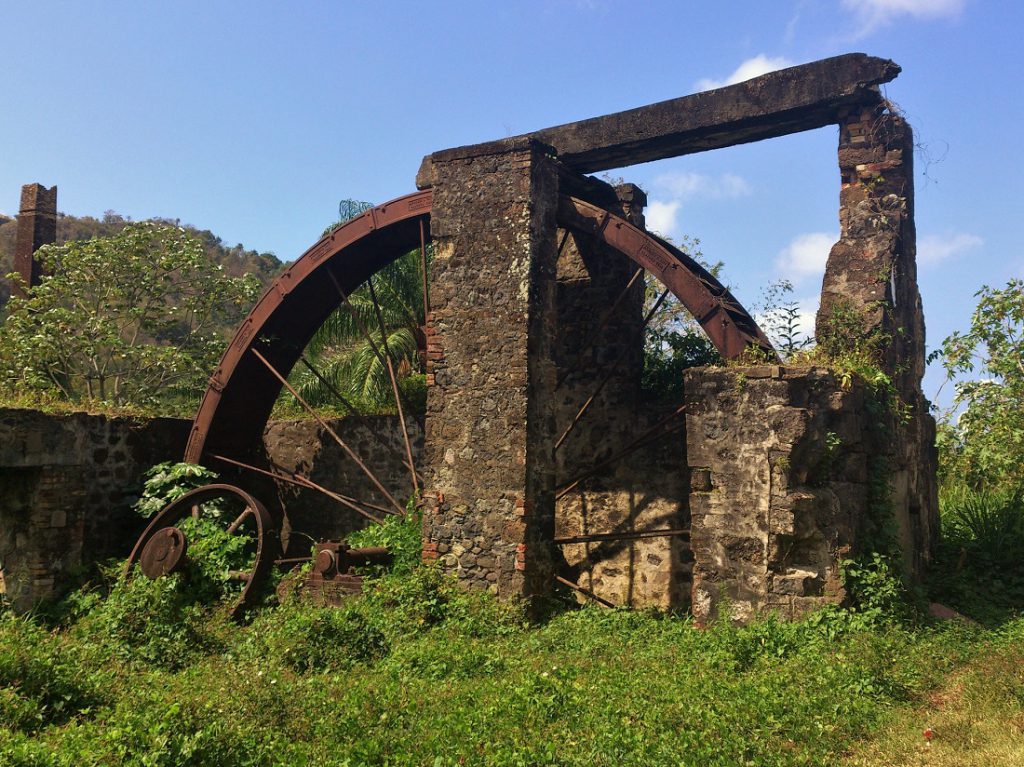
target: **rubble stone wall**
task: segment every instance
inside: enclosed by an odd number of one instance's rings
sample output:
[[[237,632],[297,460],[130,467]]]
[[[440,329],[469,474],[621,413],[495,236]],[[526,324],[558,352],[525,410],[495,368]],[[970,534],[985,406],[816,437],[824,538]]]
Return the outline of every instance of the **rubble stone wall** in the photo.
[[[636,276],[637,264],[614,249],[593,242],[589,237],[558,231],[557,312],[555,359],[558,373],[555,400],[556,441],[566,435],[554,454],[557,485],[564,486],[623,450],[681,403],[647,402],[641,392],[644,341],[643,318],[645,275]],[[609,464],[557,500],[555,534],[558,540],[589,535],[684,529],[689,525],[685,437],[679,431]],[[689,603],[689,545],[684,535],[644,539],[582,542],[558,546],[564,576],[615,605],[671,609]],[[608,206],[643,229],[646,197],[638,187],[626,184],[609,191]]]
[[[885,103],[849,109],[840,119],[838,161],[842,181],[840,195],[840,238],[828,256],[816,329],[819,341],[837,333],[840,347],[849,338],[869,338],[880,350],[883,371],[889,376],[907,416],[893,426],[891,438],[893,492],[899,507],[909,510],[908,515],[898,517],[905,570],[914,577],[922,573],[938,535],[937,464],[934,421],[920,386],[925,367],[925,322],[917,279],[913,170],[914,139],[910,126]]]
[[[141,474],[154,463],[177,459],[182,454],[191,422],[170,418],[149,419],[97,416],[80,413],[53,415],[31,410],[0,408],[0,589],[17,609],[25,609],[57,592],[81,565],[126,553],[125,542],[133,542],[144,526],[127,506],[139,486]]]
[[[142,419],[73,413],[64,415],[21,409],[0,409],[0,593],[21,611],[62,592],[78,569],[106,558],[126,556],[145,524],[129,507],[141,487],[142,473],[155,463],[181,460],[192,423],[186,419]],[[272,421],[265,434],[266,456],[282,470],[299,472],[328,489],[383,506],[385,502],[371,482],[314,420]],[[368,524],[366,519],[322,494],[223,470],[222,478],[250,489],[273,510],[287,509],[284,527],[296,552],[305,554],[314,540],[337,539]],[[349,444],[397,499],[404,503],[410,494],[411,480],[403,461],[404,445],[396,416],[372,416],[329,421],[333,429]],[[422,433],[410,419],[414,461],[418,461],[422,445]]]
[[[731,620],[742,621],[771,610],[792,618],[825,604],[841,602],[846,596],[839,576],[839,563],[867,547],[887,518],[895,517],[901,529],[921,540],[921,516],[898,490],[897,466],[902,447],[891,431],[898,418],[877,406],[878,401],[862,381],[842,380],[826,368],[765,366],[742,368],[699,368],[686,372],[687,456],[691,473],[691,544],[694,556],[693,613],[702,622],[717,617],[725,604]]]
[[[377,506],[370,512],[381,518],[391,506],[372,481],[316,421],[309,419],[271,421],[264,434],[264,444],[268,457],[279,470],[301,474],[322,487]],[[312,538],[318,541],[342,539],[349,533],[371,524],[367,518],[323,494],[284,483],[270,481],[265,483],[267,504],[282,509],[285,515],[282,530],[288,555],[308,555]],[[328,422],[341,439],[355,452],[396,501],[404,505],[412,493],[412,480],[404,461],[405,447],[398,418],[394,415],[376,415],[332,420]],[[406,421],[415,464],[419,463],[423,449],[423,433],[415,419],[407,416]]]

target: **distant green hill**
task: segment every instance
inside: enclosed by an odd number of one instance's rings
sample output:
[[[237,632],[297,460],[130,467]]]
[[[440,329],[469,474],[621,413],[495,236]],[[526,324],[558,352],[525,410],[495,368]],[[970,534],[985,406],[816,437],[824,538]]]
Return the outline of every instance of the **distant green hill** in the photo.
[[[246,273],[255,274],[265,288],[278,273],[284,264],[274,255],[245,249],[241,244],[229,246],[211,232],[187,225],[183,226],[202,240],[211,259],[222,267],[229,276],[239,276]],[[68,241],[110,236],[124,227],[131,220],[109,210],[101,219],[90,217],[78,217],[62,213],[58,213],[57,230],[57,244]],[[16,239],[17,219],[0,215],[0,310],[10,297],[10,285],[3,276],[12,271]],[[180,221],[168,219],[157,219],[168,223],[180,225]]]

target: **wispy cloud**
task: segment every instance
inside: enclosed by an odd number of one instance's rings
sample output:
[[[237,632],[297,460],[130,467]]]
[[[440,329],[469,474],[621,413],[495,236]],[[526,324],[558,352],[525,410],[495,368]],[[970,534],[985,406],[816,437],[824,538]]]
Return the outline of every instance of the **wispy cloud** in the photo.
[[[713,89],[737,83],[780,69],[792,66],[793,62],[783,57],[771,57],[761,54],[742,62],[732,74],[722,80],[707,78],[698,80],[695,87],[700,91]]]
[[[963,10],[967,0],[843,0],[843,6],[855,15],[859,24],[858,37],[863,37],[903,16],[925,20],[957,17]]]
[[[645,218],[647,229],[665,236],[672,236],[676,233],[676,229],[681,202],[677,200],[673,201],[667,201],[651,200],[645,210]]]
[[[960,232],[946,235],[927,235],[919,238],[917,245],[917,259],[920,264],[934,265],[955,257],[961,254],[981,247],[985,243],[982,237],[973,234]]]
[[[812,232],[798,235],[782,250],[776,260],[776,267],[784,278],[789,280],[797,286],[812,277],[820,277],[824,274],[827,258],[831,248],[839,235],[822,232]]]
[[[680,234],[677,228],[680,211],[685,202],[698,198],[706,200],[728,200],[750,195],[753,190],[752,185],[743,177],[733,173],[726,173],[719,175],[708,175],[694,172],[682,171],[661,174],[653,180],[650,201],[645,213],[648,228],[667,236],[676,236]]]
[[[738,174],[726,173],[716,176],[684,171],[661,174],[654,179],[653,186],[656,191],[677,199],[685,200],[700,196],[715,199],[733,199],[751,194],[752,188],[749,182]]]

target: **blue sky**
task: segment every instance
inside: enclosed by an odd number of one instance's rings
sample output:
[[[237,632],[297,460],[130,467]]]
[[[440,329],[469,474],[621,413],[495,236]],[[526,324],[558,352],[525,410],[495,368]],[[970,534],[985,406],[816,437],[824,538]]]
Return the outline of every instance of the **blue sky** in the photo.
[[[544,2],[246,2],[1,2],[0,69],[5,75],[0,123],[0,212],[16,214],[21,183],[59,184],[59,209],[77,215],[100,215],[108,208],[137,219],[162,215],[213,230],[225,240],[293,259],[315,240],[345,197],[381,202],[413,190],[419,159],[433,150],[483,141],[672,98],[774,68],[853,51],[894,59],[905,71],[885,89],[913,125],[922,149],[915,158],[921,282],[931,347],[968,322],[976,289],[1024,274],[1024,252],[1019,246],[1024,198],[1021,94],[1023,5],[975,0],[808,0],[716,3],[555,0]],[[668,235],[699,237],[705,258],[724,261],[726,277],[744,303],[755,304],[765,283],[790,278],[805,311],[814,311],[827,247],[836,236],[839,181],[835,158],[836,129],[825,130],[612,172],[648,190],[650,223]],[[930,372],[925,393],[934,395],[942,376]]]

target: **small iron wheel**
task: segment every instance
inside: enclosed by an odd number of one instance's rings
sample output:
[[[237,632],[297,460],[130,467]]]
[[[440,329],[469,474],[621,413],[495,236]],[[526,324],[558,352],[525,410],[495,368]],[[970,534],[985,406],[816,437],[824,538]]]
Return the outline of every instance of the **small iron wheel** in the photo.
[[[131,578],[136,564],[146,577],[157,578],[181,570],[187,562],[188,541],[186,533],[178,526],[189,519],[215,520],[227,534],[247,537],[248,566],[228,572],[228,579],[242,583],[242,590],[231,608],[231,614],[237,617],[242,614],[274,563],[269,539],[273,526],[272,519],[262,503],[244,490],[228,484],[212,484],[189,492],[164,507],[151,521],[136,543],[128,559],[125,571],[125,578]]]

